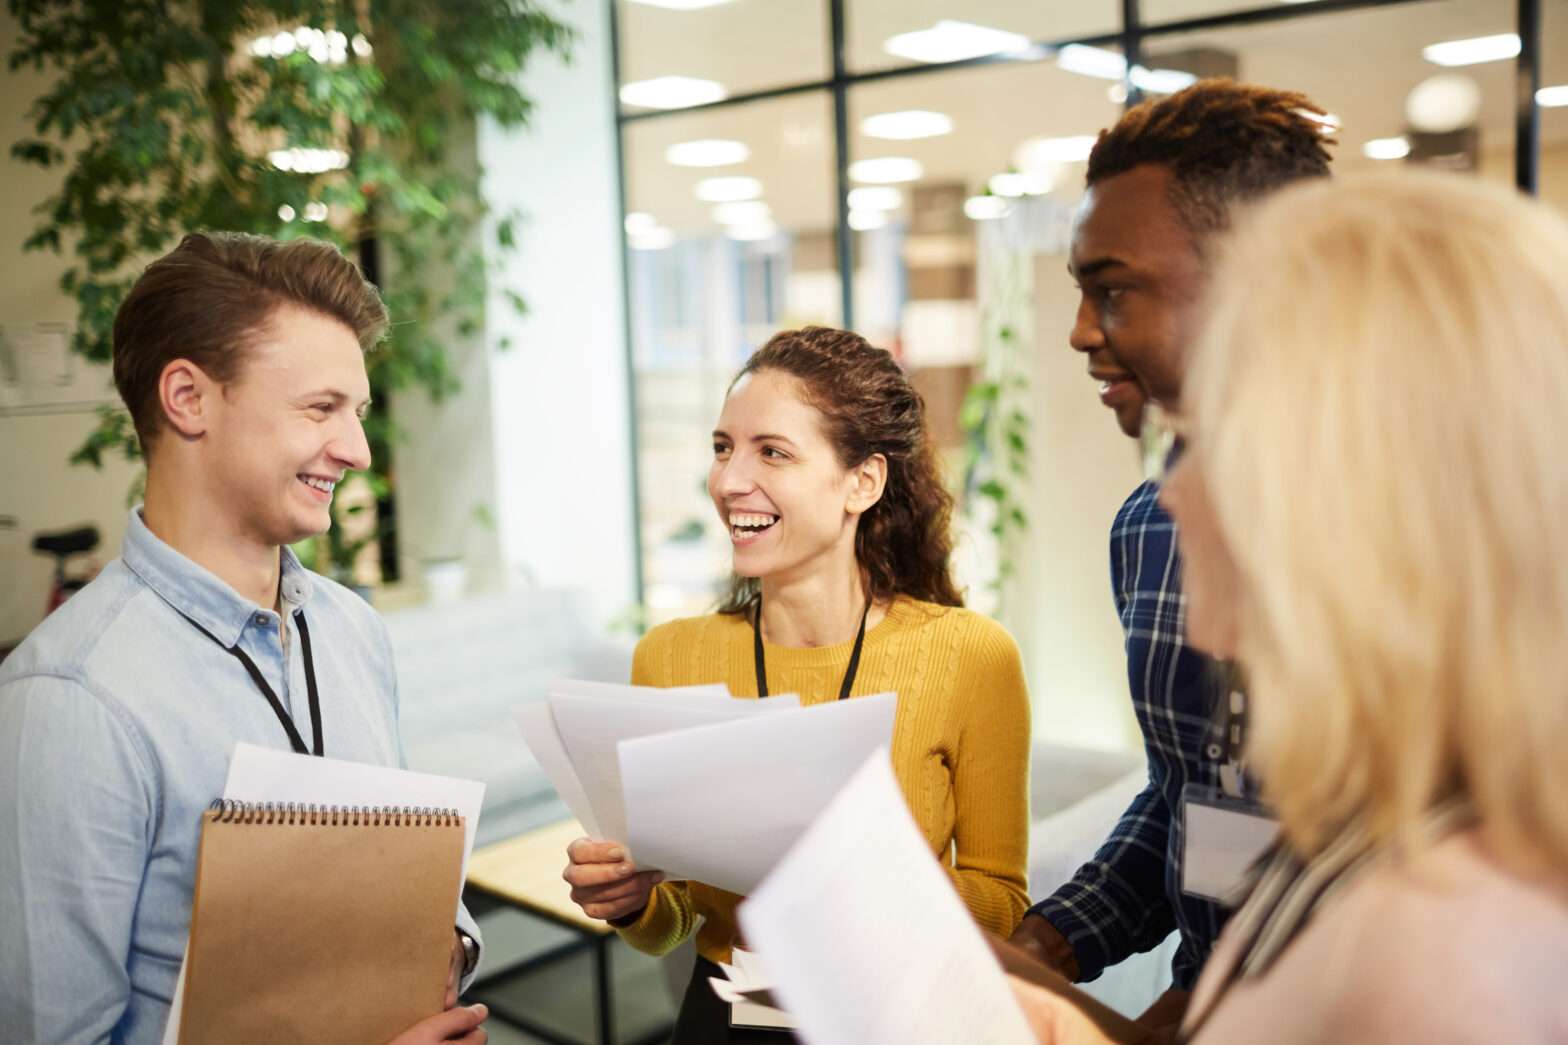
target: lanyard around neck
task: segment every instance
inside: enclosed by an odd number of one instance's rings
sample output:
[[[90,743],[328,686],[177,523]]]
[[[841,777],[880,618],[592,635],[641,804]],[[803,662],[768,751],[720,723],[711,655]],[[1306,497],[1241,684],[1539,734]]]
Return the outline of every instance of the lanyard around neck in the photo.
[[[324,746],[319,697],[308,628],[304,612],[300,609],[295,611],[299,632],[313,733],[313,749],[307,749],[297,728],[274,691],[252,659],[237,646],[226,646],[214,635],[191,618],[186,618],[195,628],[240,661],[282,725],[295,753],[321,757],[324,752]]]
[[[848,665],[840,687],[839,700],[848,699],[857,674],[866,632],[866,625],[872,600],[869,595],[860,621],[859,628]],[[756,601],[756,614],[754,620],[754,660],[758,694],[759,698],[766,698],[769,694],[767,683],[764,648],[761,630],[762,597],[759,592]]]

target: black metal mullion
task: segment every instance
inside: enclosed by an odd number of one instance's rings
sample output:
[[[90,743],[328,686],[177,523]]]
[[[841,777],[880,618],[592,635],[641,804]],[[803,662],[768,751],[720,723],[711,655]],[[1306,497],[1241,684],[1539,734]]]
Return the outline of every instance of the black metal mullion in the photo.
[[[841,326],[845,329],[854,329],[854,296],[853,292],[854,258],[853,230],[848,225],[849,161],[849,147],[848,90],[844,0],[828,0],[832,55],[832,91],[834,114],[835,193],[836,197],[835,248],[841,283]]]
[[[1135,68],[1142,65],[1142,26],[1139,0],[1122,0],[1121,6],[1122,18],[1122,36],[1121,43],[1125,66],[1123,81],[1126,95],[1124,108],[1131,108],[1143,100],[1141,89],[1132,81]]]
[[[1537,194],[1539,176],[1540,125],[1537,95],[1540,85],[1542,14],[1540,0],[1518,0],[1518,32],[1521,48],[1516,64],[1516,112],[1515,157],[1516,184],[1520,191],[1533,195]]]

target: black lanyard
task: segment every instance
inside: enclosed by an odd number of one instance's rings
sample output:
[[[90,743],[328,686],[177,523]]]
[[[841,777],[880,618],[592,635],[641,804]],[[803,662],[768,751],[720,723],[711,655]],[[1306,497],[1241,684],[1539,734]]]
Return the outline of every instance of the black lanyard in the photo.
[[[872,600],[869,596],[861,619],[858,632],[845,675],[840,686],[839,701],[848,698],[857,673],[866,631],[866,624]],[[766,698],[769,694],[767,683],[764,648],[760,630],[762,606],[762,599],[759,592],[756,602],[756,614],[754,622],[754,661],[759,698]]]
[[[315,675],[309,634],[305,616],[302,609],[295,612],[299,631],[313,732],[313,750],[307,749],[293,721],[253,660],[237,646],[226,646],[192,618],[185,618],[198,630],[240,661],[271,708],[288,736],[292,748],[297,754],[323,756],[324,748],[318,689]]]

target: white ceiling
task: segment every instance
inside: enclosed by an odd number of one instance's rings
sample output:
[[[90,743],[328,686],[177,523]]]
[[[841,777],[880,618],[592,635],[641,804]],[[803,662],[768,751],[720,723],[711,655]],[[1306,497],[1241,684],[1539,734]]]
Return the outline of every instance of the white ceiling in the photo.
[[[1401,133],[1404,96],[1416,83],[1443,70],[1421,58],[1425,44],[1514,30],[1513,0],[1431,0],[1424,2],[1149,40],[1149,54],[1201,45],[1236,52],[1242,79],[1302,90],[1343,120],[1337,164],[1346,170],[1371,164],[1359,154],[1362,141]],[[1116,120],[1121,108],[1107,97],[1108,82],[1065,72],[1043,62],[1002,64],[875,81],[852,89],[850,97],[851,158],[908,155],[923,162],[926,182],[959,181],[974,191],[1009,165],[1015,147],[1026,138],[1090,134]],[[831,102],[825,91],[627,124],[628,205],[687,235],[712,230],[711,205],[697,202],[693,187],[704,177],[733,173],[757,176],[779,225],[794,229],[828,229],[834,214]],[[696,11],[673,11],[621,0],[624,81],[680,74],[719,80],[732,94],[828,76],[823,0],[742,0]],[[849,0],[848,27],[852,71],[898,64],[879,49],[885,37],[954,17],[1049,40],[1115,30],[1119,0],[965,0]],[[1482,146],[1489,151],[1513,146],[1513,62],[1466,67],[1482,90]],[[931,109],[951,116],[955,129],[947,136],[910,142],[880,141],[859,133],[862,117],[902,109]],[[749,145],[752,157],[737,166],[705,170],[674,167],[663,159],[667,145],[700,138],[736,139]],[[1546,0],[1544,84],[1568,82],[1568,0]],[[1144,0],[1144,18],[1153,23],[1257,5],[1257,0]],[[1568,109],[1543,110],[1543,134],[1549,140],[1568,140]],[[1076,193],[1082,166],[1064,176],[1061,190]]]

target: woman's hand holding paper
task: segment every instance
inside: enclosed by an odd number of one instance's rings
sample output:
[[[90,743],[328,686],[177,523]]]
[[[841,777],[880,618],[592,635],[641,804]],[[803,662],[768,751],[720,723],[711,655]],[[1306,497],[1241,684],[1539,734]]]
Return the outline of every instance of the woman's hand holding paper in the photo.
[[[562,876],[572,887],[570,897],[589,917],[613,921],[637,914],[647,906],[653,887],[663,881],[663,874],[657,871],[637,872],[624,846],[616,842],[600,842],[581,837],[570,844],[567,851],[569,862]]]

